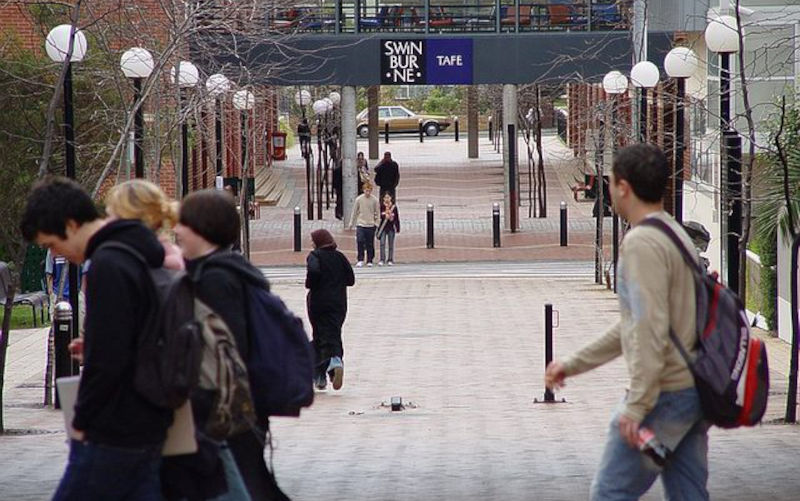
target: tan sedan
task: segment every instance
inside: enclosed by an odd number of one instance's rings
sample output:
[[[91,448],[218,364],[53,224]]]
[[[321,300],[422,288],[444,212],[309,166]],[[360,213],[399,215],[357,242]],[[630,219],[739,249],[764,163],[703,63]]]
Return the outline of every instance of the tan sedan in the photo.
[[[450,117],[431,115],[423,115],[417,114],[402,106],[380,106],[378,111],[379,133],[382,133],[385,129],[385,124],[389,123],[389,131],[393,133],[398,132],[417,132],[419,129],[419,122],[422,118],[423,129],[428,136],[436,136],[440,131],[445,129],[450,126],[451,121]],[[360,137],[364,138],[368,138],[368,109],[364,109],[357,115],[357,132]]]

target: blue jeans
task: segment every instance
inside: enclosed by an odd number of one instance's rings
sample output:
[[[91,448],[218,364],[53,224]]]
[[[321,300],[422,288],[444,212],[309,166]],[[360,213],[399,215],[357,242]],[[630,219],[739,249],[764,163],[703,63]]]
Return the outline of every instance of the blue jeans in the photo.
[[[357,226],[356,230],[357,246],[357,261],[364,261],[364,255],[366,251],[366,261],[369,263],[373,262],[375,251],[374,244],[376,227],[374,226],[367,227],[361,226]]]
[[[619,432],[618,420],[624,401],[616,411],[611,421],[607,441],[599,469],[592,484],[591,497],[592,501],[618,501],[637,500],[648,491],[660,474],[667,500],[696,501],[710,499],[706,487],[708,472],[707,453],[708,449],[707,424],[703,419],[698,394],[694,388],[671,392],[661,392],[656,405],[640,425],[650,428],[656,436],[672,453],[665,467],[661,469],[648,457],[625,442]]]
[[[223,444],[220,449],[219,455],[224,467],[226,481],[229,489],[226,493],[217,497],[212,501],[252,501],[235,461],[233,455],[227,445]]]
[[[380,240],[380,261],[387,261],[386,256],[386,243],[388,239],[388,261],[393,263],[394,259],[394,251],[395,231],[392,227],[392,229],[385,229],[381,235]]]
[[[161,497],[159,474],[161,459],[161,445],[132,448],[122,448],[72,440],[70,444],[70,453],[65,473],[53,498],[54,501],[80,501],[84,500],[103,501],[159,501]]]

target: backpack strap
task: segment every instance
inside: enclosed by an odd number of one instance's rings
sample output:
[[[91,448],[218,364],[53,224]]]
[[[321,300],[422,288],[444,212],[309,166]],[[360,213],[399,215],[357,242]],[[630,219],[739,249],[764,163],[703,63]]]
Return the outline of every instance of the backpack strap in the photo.
[[[702,270],[699,263],[686,247],[672,228],[667,223],[660,219],[654,217],[650,217],[640,221],[639,226],[648,226],[656,228],[663,232],[673,243],[678,249],[684,260],[692,271],[696,278],[702,276]],[[693,361],[670,325],[669,332],[670,338],[691,371]]]

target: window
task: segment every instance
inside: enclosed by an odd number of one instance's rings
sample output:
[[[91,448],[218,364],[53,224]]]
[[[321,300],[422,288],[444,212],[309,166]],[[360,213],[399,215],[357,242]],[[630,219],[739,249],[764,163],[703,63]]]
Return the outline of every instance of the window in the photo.
[[[392,110],[392,115],[393,117],[406,118],[410,116],[410,114],[403,109],[398,107],[393,107]]]
[[[379,109],[379,118],[389,118],[389,109],[387,108],[382,107],[380,108]]]

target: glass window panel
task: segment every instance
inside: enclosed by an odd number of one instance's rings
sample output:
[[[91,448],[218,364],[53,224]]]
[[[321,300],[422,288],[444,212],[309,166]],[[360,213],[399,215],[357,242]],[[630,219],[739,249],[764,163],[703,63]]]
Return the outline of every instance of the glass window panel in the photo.
[[[794,76],[794,26],[760,26],[746,29],[745,48],[745,62],[747,74],[750,78],[758,78],[780,76]]]
[[[388,118],[389,116],[389,112],[388,108],[384,108],[383,107],[379,108],[379,118]]]
[[[790,95],[794,94],[793,81],[752,81],[748,83],[749,99],[753,112],[753,119],[757,128],[764,121],[776,117],[779,111],[778,102],[781,95]],[[741,92],[741,88],[737,85],[735,98],[736,102],[735,108],[737,116],[736,125],[739,130],[746,130],[747,126],[747,122],[743,115],[744,111],[743,97]]]

